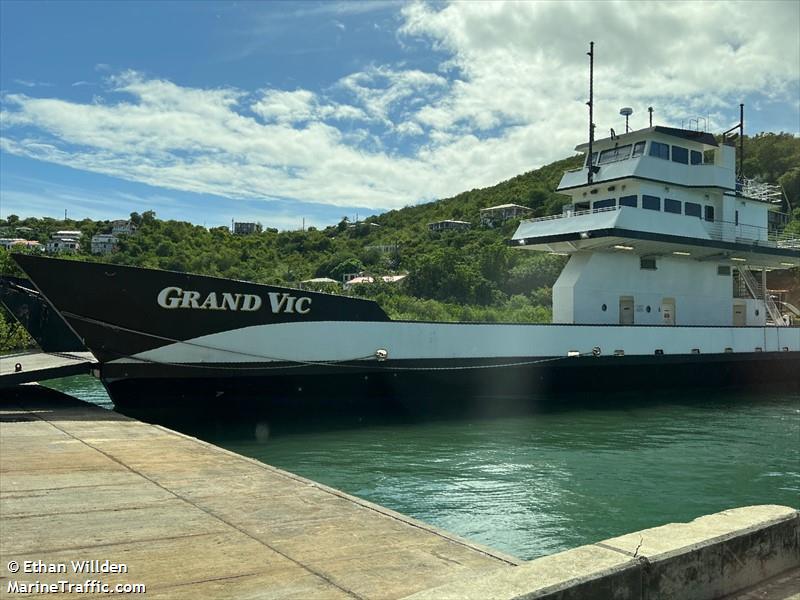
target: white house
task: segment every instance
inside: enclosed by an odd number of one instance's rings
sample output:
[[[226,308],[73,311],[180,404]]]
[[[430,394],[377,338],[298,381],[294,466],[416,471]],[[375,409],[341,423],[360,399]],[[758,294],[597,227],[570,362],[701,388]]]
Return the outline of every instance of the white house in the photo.
[[[131,221],[120,220],[112,221],[112,234],[116,236],[121,235],[119,234],[132,235],[136,230],[136,225]]]
[[[91,252],[94,254],[108,254],[112,252],[116,249],[118,241],[118,237],[113,234],[95,234],[91,240]]]
[[[483,226],[494,226],[502,223],[512,218],[523,217],[531,213],[531,209],[522,205],[512,204],[504,204],[486,208],[480,210],[480,221]]]
[[[443,220],[437,222],[429,223],[428,226],[431,231],[435,232],[447,230],[463,230],[471,228],[471,223],[469,222],[457,220]]]
[[[76,252],[81,248],[77,238],[61,237],[52,237],[54,238],[47,242],[46,247],[47,252],[55,253],[58,252]]]

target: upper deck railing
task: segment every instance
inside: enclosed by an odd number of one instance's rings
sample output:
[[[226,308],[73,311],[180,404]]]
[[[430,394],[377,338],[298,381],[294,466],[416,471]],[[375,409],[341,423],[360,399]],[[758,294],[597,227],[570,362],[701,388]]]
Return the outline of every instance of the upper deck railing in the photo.
[[[709,221],[703,220],[703,225],[710,238],[714,240],[737,242],[779,248],[800,249],[800,235],[791,233],[781,229],[772,229],[746,224],[719,220]],[[643,208],[624,206],[615,206],[576,211],[570,209],[571,205],[566,205],[562,214],[558,215],[553,215],[524,220],[522,223],[531,223],[573,218],[582,216],[616,211],[621,209],[653,212]],[[693,216],[674,215],[680,217],[690,219],[699,219]]]
[[[783,190],[780,185],[771,184],[757,181],[745,178],[737,179],[736,186],[736,193],[742,196],[752,199],[773,204],[782,204],[784,197]]]

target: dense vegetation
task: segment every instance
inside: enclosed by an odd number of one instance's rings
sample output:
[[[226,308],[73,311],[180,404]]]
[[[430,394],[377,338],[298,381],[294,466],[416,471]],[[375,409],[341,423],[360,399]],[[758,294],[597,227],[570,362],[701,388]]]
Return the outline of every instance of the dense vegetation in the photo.
[[[258,234],[232,235],[227,227],[207,229],[186,222],[158,220],[153,212],[130,215],[138,227],[137,234],[121,238],[118,251],[104,257],[89,254],[91,235],[111,231],[111,222],[23,218],[13,215],[0,222],[0,236],[14,235],[20,227],[31,228],[24,237],[45,242],[55,230],[74,229],[81,231],[81,252],[71,258],[182,271],[289,286],[314,277],[330,277],[340,281],[343,274],[364,271],[374,275],[408,273],[402,284],[355,285],[351,293],[376,299],[392,317],[401,319],[537,322],[550,320],[551,288],[565,262],[563,257],[514,249],[506,244],[519,222],[511,220],[496,228],[478,227],[479,209],[508,202],[531,207],[534,216],[558,213],[567,198],[553,192],[564,170],[579,166],[581,158],[575,155],[487,188],[468,191],[447,199],[395,210],[351,224],[345,217],[335,227],[280,232],[269,228]],[[768,133],[745,139],[745,176],[783,185],[794,214],[790,229],[800,233],[800,138],[787,134]],[[431,233],[427,223],[445,219],[468,220],[474,225],[469,231]],[[0,347],[20,343],[20,332],[0,319]],[[0,272],[13,272],[14,265],[0,248]]]

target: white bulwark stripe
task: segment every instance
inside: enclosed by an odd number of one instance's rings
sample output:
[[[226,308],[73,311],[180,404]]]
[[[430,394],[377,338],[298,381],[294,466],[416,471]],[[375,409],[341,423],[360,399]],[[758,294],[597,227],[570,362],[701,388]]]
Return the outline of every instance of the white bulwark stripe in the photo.
[[[388,360],[417,359],[450,359],[566,356],[572,352],[589,353],[596,347],[606,356],[622,350],[625,355],[653,355],[658,351],[666,355],[700,353],[705,354],[800,351],[800,328],[766,327],[700,327],[482,324],[399,322],[359,322],[324,321],[318,322],[271,324],[249,327],[203,336],[140,353],[130,358],[111,361],[117,363],[147,361],[170,363],[235,363],[342,361],[374,358],[377,349],[388,351]]]

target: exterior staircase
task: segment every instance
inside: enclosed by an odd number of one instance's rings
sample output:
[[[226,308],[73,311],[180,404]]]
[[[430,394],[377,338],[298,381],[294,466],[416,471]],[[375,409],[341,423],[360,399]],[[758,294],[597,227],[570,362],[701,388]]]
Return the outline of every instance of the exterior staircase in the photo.
[[[739,266],[738,271],[740,275],[740,281],[743,282],[748,292],[752,298],[763,300],[765,306],[767,311],[768,319],[774,326],[786,326],[784,319],[774,300],[770,296],[766,289],[761,286],[747,266]]]

